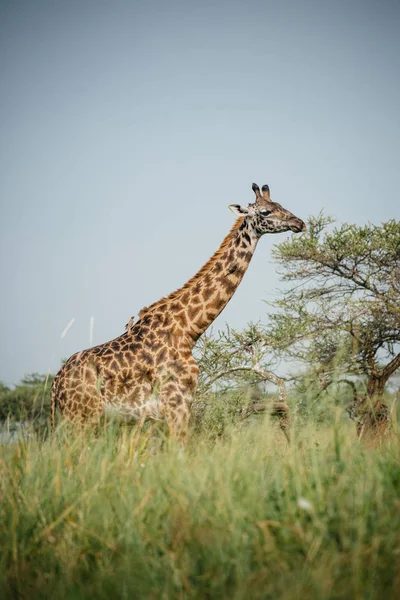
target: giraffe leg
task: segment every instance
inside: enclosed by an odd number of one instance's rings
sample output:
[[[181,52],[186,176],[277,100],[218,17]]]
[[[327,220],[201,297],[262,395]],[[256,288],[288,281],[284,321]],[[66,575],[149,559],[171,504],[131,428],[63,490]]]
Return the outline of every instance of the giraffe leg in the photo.
[[[167,423],[171,437],[183,443],[187,442],[188,429],[190,414],[190,395],[187,390],[180,388],[178,384],[170,382],[166,386],[160,393],[161,414],[165,419]]]

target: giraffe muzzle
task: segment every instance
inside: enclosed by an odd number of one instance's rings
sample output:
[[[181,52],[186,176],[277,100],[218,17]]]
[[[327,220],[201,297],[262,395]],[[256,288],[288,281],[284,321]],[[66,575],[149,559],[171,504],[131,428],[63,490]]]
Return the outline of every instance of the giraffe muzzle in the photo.
[[[296,218],[296,219],[292,221],[290,225],[289,225],[291,230],[296,233],[302,232],[306,231],[307,228],[305,223],[300,219]]]

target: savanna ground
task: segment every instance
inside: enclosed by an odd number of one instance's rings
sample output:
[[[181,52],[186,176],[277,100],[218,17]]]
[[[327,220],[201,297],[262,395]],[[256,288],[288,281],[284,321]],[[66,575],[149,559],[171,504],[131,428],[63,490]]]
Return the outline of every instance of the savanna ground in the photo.
[[[141,431],[126,427],[107,426],[98,433],[72,436],[61,424],[53,438],[25,434],[16,442],[0,446],[0,598],[30,598],[78,599],[83,598],[218,598],[241,599],[294,598],[345,599],[399,598],[400,581],[400,437],[392,434],[376,449],[359,442],[354,427],[340,408],[332,410],[332,418],[322,423],[294,419],[290,446],[274,423],[263,415],[247,426],[229,424],[221,434],[213,430],[211,416],[202,431],[194,432],[188,449],[177,448],[156,426]]]

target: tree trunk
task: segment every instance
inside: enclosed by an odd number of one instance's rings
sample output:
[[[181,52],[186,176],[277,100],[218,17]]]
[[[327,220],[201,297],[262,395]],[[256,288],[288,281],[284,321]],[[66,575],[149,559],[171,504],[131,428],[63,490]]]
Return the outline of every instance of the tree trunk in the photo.
[[[383,375],[379,376],[374,374],[370,374],[368,381],[366,398],[368,398],[373,403],[380,400],[383,396],[385,386],[388,378]]]
[[[372,445],[378,444],[388,434],[390,423],[390,415],[388,406],[383,400],[385,386],[390,376],[386,373],[381,371],[378,376],[376,373],[370,373],[367,385],[367,392],[361,403],[359,423],[357,425],[357,431],[359,438]]]

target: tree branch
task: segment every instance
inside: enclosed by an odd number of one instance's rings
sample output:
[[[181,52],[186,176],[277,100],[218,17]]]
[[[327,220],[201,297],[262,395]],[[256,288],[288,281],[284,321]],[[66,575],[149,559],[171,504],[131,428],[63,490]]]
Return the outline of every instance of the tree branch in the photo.
[[[390,376],[394,374],[396,370],[400,367],[400,352],[388,365],[382,369],[381,374],[382,372],[382,377],[387,380]]]
[[[275,384],[279,389],[279,401],[286,402],[287,398],[286,386],[284,380],[276,375],[268,371],[263,370],[259,366],[255,365],[256,366],[248,367],[244,366],[231,368],[232,369],[225,370],[218,373],[208,382],[208,387],[211,387],[213,383],[219,379],[227,375],[240,371],[244,371],[251,372],[259,376],[261,380],[268,381]]]

